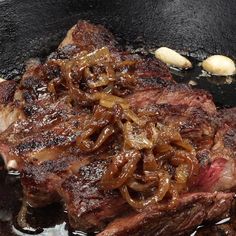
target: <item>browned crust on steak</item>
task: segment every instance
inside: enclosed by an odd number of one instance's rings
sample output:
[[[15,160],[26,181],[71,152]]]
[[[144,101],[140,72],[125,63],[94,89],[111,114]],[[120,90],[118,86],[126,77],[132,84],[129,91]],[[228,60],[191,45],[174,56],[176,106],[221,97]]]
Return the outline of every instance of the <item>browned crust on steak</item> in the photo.
[[[128,99],[132,106],[135,107],[137,103],[137,106],[144,107],[155,104],[161,104],[182,105],[187,105],[191,107],[196,107],[200,108],[210,114],[216,114],[216,108],[214,102],[213,104],[212,96],[207,92],[203,90],[196,90],[191,88],[187,85],[183,84],[171,84],[159,86],[154,89],[144,89],[144,91],[140,90],[140,91],[133,94],[128,97]]]
[[[60,48],[64,47],[68,45],[75,45],[81,49],[79,50],[84,50],[91,51],[105,46],[111,49],[115,47],[117,43],[116,42],[113,36],[107,29],[100,25],[95,25],[91,24],[86,21],[79,21],[78,23],[69,30],[65,38],[62,42],[59,47]]]
[[[15,81],[5,81],[0,83],[0,104],[7,104],[13,101],[14,96],[17,84]]]
[[[155,209],[155,205],[151,210],[145,210],[141,213],[131,214],[130,215],[115,219],[114,221],[107,226],[105,230],[98,234],[98,236],[129,236],[127,235],[142,236],[142,235],[149,236],[158,235],[158,236],[186,234],[193,230],[196,225],[199,225],[206,221],[212,221],[217,220],[223,216],[228,214],[232,201],[234,197],[234,194],[217,193],[195,193],[197,194],[188,195],[181,198],[181,202],[177,209],[169,211],[161,212]]]
[[[88,231],[101,229],[116,216],[121,214],[125,210],[129,209],[129,207],[124,200],[120,195],[118,191],[104,191],[100,186],[100,180],[107,166],[107,161],[101,159],[93,162],[80,168],[78,173],[67,178],[63,183],[59,192],[63,198],[66,204],[68,210],[70,222],[73,228],[77,228],[81,230]]]
[[[59,153],[55,160],[53,156],[51,160],[47,160],[38,165],[31,163],[25,165],[21,172],[21,181],[23,188],[24,194],[26,198],[28,203],[33,207],[41,207],[56,201],[60,199],[58,192],[57,192],[61,185],[64,179],[67,178],[74,173],[77,169],[89,163],[89,158],[85,156],[78,156],[75,149],[68,147],[70,148],[63,148],[67,150],[62,151],[61,149],[55,151]],[[44,155],[48,155],[45,152]],[[51,152],[51,150],[48,151]]]

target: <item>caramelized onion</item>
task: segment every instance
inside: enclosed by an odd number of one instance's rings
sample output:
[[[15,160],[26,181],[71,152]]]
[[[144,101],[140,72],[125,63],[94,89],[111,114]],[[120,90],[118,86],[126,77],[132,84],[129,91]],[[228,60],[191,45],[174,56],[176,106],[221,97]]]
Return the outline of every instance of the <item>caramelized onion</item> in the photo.
[[[104,128],[103,128],[96,141],[95,142],[91,140],[86,137],[87,136],[90,136],[97,130],[92,128],[92,127],[87,130],[86,136],[85,136],[79,137],[77,139],[77,144],[82,151],[89,152],[97,150],[98,148],[102,146],[103,142],[104,144],[110,136],[115,133],[115,129],[110,125],[109,125]]]
[[[154,156],[152,152],[153,151],[148,150],[150,151],[147,151],[147,153],[144,157],[143,162],[143,166],[144,172],[151,171],[157,171],[159,169],[159,165],[158,165]]]
[[[111,108],[118,104],[124,109],[128,109],[129,108],[129,104],[125,99],[109,94],[101,92],[96,92],[98,93],[93,94],[93,98],[94,100],[98,100],[100,101],[100,105],[105,107],[107,108]]]
[[[93,151],[99,148],[111,135],[115,133],[115,130],[113,126],[109,125],[107,126],[103,129],[99,135],[99,136],[96,141],[93,147],[92,148]]]
[[[153,144],[145,135],[146,134],[135,134],[134,129],[132,125],[128,120],[124,125],[124,137],[125,143],[124,145],[130,148],[135,148],[133,149],[139,150],[147,148],[148,149],[152,148]]]
[[[189,152],[192,152],[194,149],[187,140],[182,140],[180,141],[176,141],[175,144],[176,145],[183,148],[184,149]]]
[[[80,71],[81,71],[87,67],[88,67],[99,64],[99,63],[110,62],[111,60],[109,49],[107,47],[103,47],[100,49],[98,49],[93,52],[80,57],[75,57],[72,59],[63,64],[62,63],[62,67],[67,74],[67,75],[71,73],[72,68],[76,66],[79,70]]]
[[[132,121],[138,125],[140,126],[144,126],[146,122],[145,121],[140,119],[131,109],[126,109],[125,108],[124,113],[128,119]]]
[[[107,74],[108,77],[110,81],[115,81],[116,77],[115,71],[114,70],[111,64],[107,64],[105,67]]]
[[[127,186],[132,189],[138,192],[143,192],[147,191],[150,187],[154,186],[155,182],[155,181],[150,182],[143,184],[137,181],[135,178],[132,178],[127,182]]]
[[[189,165],[188,166],[188,181],[191,186],[193,184],[195,180],[198,175],[199,171],[199,165],[196,157],[194,156],[196,155],[191,155],[184,153],[186,152],[180,151],[176,151],[175,156],[171,161],[173,161],[171,162],[178,165],[183,164]]]
[[[156,148],[155,148],[158,152],[160,155],[161,158],[162,154],[165,156],[165,154],[167,154],[173,151],[173,149],[171,145],[169,144],[160,144],[162,145],[157,144]]]
[[[157,131],[159,141],[159,145],[164,144],[170,144],[172,142],[182,141],[181,135],[180,134],[174,127],[166,126],[163,125],[159,123],[158,122],[157,127],[158,133]]]
[[[164,197],[168,191],[170,187],[170,178],[169,174],[165,171],[159,171],[158,174],[159,180],[157,183],[157,189],[155,193],[150,197],[146,198],[148,199],[140,200],[136,200],[131,197],[129,193],[128,188],[126,185],[123,185],[120,189],[122,195],[131,206],[137,209],[143,208],[149,205],[157,203],[161,201]]]
[[[113,156],[112,162],[103,176],[101,181],[101,185],[106,189],[114,189],[118,188],[124,184],[127,180],[127,179],[131,177],[135,170],[138,162],[140,160],[141,156],[139,152],[134,150],[129,150],[131,151],[126,151],[114,157]]]
[[[102,75],[96,80],[98,81],[88,81],[88,86],[91,88],[95,88],[104,86],[108,85],[110,81],[109,79],[110,78],[106,76],[108,75]]]
[[[113,118],[113,114],[112,113],[105,110],[100,107],[98,107],[95,112],[93,118],[89,120],[87,124],[84,124],[84,126],[81,131],[76,140],[76,142],[81,151],[88,152],[89,152],[93,151],[101,146],[107,139],[107,138],[111,136],[115,131],[113,126],[109,125]],[[98,131],[101,131],[96,141],[95,142],[90,139],[90,137]]]
[[[177,182],[177,183],[184,184],[187,182],[188,176],[189,174],[188,165],[184,164],[180,164],[176,169],[175,178]]]

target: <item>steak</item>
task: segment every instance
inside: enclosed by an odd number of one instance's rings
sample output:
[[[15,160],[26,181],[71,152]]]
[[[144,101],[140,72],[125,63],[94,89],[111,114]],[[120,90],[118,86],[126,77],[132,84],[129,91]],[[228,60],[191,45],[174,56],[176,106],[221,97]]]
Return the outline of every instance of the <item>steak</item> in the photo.
[[[108,222],[116,216],[120,215],[120,212],[124,212],[125,208],[127,213],[127,204],[117,192],[111,190],[108,195],[107,193],[102,191],[99,184],[102,175],[105,171],[106,163],[95,161],[91,163],[81,168],[81,169],[77,174],[65,179],[60,190],[60,193],[65,201],[69,214],[70,221],[73,227],[84,231],[101,230],[104,226]],[[167,124],[174,124],[176,129],[180,129],[181,134],[186,138],[189,138],[198,149],[200,151],[208,149],[208,151],[213,144],[212,138],[214,138],[215,128],[212,120],[206,112],[199,108],[191,107],[184,105],[178,105],[163,104],[159,105],[154,105],[150,107],[138,108],[145,113],[150,113],[160,122]],[[109,209],[109,213],[105,210]],[[211,185],[207,187],[210,189]]]
[[[144,89],[144,91],[140,91],[129,96],[128,99],[133,107],[135,104],[139,104],[139,106],[145,107],[150,105],[159,104],[183,105],[187,105],[191,107],[195,107],[200,108],[210,114],[214,114],[216,112],[216,108],[212,100],[212,97],[206,91],[200,90],[193,90],[188,86],[184,84],[171,84],[163,88],[153,90],[153,89],[148,90]]]
[[[201,186],[202,190],[207,191],[223,190],[230,189],[234,188],[235,184],[235,163],[236,151],[235,147],[236,142],[235,129],[235,119],[233,118],[235,115],[235,109],[233,108],[231,109],[225,109],[219,113],[215,120],[217,124],[217,128],[215,131],[214,141],[212,146],[209,152],[204,152],[200,153],[199,158],[202,158],[205,163],[202,167],[202,171],[199,177],[199,186]],[[233,119],[229,123],[229,118]],[[207,158],[210,162],[206,161]]]
[[[234,224],[230,222],[231,223],[226,223],[218,224],[211,226],[206,226],[202,228],[199,229],[195,235],[198,236],[203,236],[207,235],[218,236],[225,235],[230,236],[234,236],[236,233],[235,229]]]
[[[223,216],[221,215],[227,216],[229,207],[231,203],[233,196],[232,194],[222,193],[196,193],[198,194],[193,194],[182,197],[180,205],[177,210],[166,212],[161,212],[155,209],[155,207],[151,209],[147,209],[140,213],[136,214],[130,214],[116,219],[105,228],[106,229],[97,235],[101,236],[110,236],[143,235],[151,236],[154,235],[185,235],[192,232],[191,231],[194,225],[199,225],[207,221],[216,221]]]
[[[0,104],[2,105],[7,104],[13,101],[15,91],[17,84],[15,81],[2,81],[4,82],[0,82]]]
[[[187,235],[199,224],[220,219],[228,214],[235,194],[230,192],[236,185],[235,156],[236,138],[235,108],[218,111],[209,92],[192,88],[184,84],[177,84],[173,79],[166,65],[154,58],[125,51],[120,47],[110,32],[101,26],[96,26],[85,21],[79,21],[69,32],[56,51],[51,54],[44,63],[31,59],[26,66],[26,71],[19,82],[9,81],[0,83],[0,110],[0,152],[8,168],[17,169],[20,173],[25,199],[31,207],[41,207],[56,201],[64,201],[71,228],[89,232],[100,231],[99,235]],[[199,170],[193,181],[185,192],[181,193],[178,205],[170,209],[160,209],[156,203],[138,210],[130,206],[118,189],[104,189],[101,183],[103,176],[108,170],[115,156],[122,150],[121,143],[124,138],[121,134],[117,120],[134,120],[140,124],[140,117],[156,124],[173,129],[193,147]],[[108,106],[114,102],[103,97],[98,102],[94,94],[104,95],[104,91],[122,102],[112,106],[110,113],[102,106]],[[166,166],[167,170],[174,175],[174,167]],[[102,137],[110,131],[109,138],[102,142]],[[89,138],[83,144],[81,138],[86,134]],[[94,131],[93,123],[99,123],[99,129]],[[99,122],[94,118],[100,108]],[[102,84],[109,80],[107,88]],[[113,130],[106,131],[112,126]],[[125,113],[130,109],[132,113]],[[133,112],[141,116],[134,116]],[[99,135],[100,130],[103,135]]]
[[[1,109],[0,118],[1,122],[0,125],[0,132],[2,132],[8,128],[11,124],[20,119],[24,116],[22,112],[21,111],[20,106],[18,102],[14,102],[14,97],[17,84],[15,81],[5,81],[0,83],[0,111]]]
[[[67,178],[77,171],[80,167],[89,163],[89,156],[79,156],[75,154],[76,150],[70,146],[65,148],[56,148],[53,150],[49,149],[44,151],[39,154],[48,159],[43,161],[38,166],[31,162],[27,163],[24,167],[21,173],[21,181],[23,188],[24,194],[30,206],[35,207],[41,207],[54,202],[60,200],[60,197],[58,193],[58,189],[61,188],[61,185],[64,179]]]
[[[120,195],[118,191],[103,191],[99,184],[102,175],[106,169],[107,165],[107,160],[97,160],[93,162],[80,168],[78,173],[69,177],[62,183],[60,192],[66,204],[68,209],[70,222],[73,228],[77,228],[81,230],[87,231],[91,231],[101,229],[105,226],[107,222],[121,214],[129,210],[128,206],[125,202]]]

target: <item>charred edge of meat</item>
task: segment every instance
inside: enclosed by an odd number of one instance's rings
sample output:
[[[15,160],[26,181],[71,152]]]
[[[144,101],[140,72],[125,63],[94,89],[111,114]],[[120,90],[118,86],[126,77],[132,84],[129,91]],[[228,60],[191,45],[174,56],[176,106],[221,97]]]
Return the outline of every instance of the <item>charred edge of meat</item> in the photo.
[[[235,194],[215,193],[195,193],[181,198],[181,202],[178,208],[174,210],[162,212],[155,210],[155,205],[153,208],[144,210],[145,211],[138,214],[130,214],[130,215],[115,219],[112,223],[109,224],[105,230],[98,234],[100,236],[124,236],[133,235],[140,236],[144,234],[148,236],[155,235],[161,235],[159,236],[169,235],[169,233],[176,235],[185,235],[191,232],[196,226],[201,224],[207,221],[216,221],[223,216],[221,215],[227,216]]]
[[[5,81],[1,83],[0,84],[0,104],[7,104],[13,101],[14,96],[17,84],[15,81]]]

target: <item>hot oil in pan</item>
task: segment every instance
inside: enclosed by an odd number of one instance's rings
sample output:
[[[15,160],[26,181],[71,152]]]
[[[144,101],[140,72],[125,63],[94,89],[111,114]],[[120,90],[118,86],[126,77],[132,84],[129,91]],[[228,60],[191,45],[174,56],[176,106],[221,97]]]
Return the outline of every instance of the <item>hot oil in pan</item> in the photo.
[[[187,57],[191,61],[193,66],[192,69],[186,70],[181,70],[174,68],[170,68],[172,74],[175,80],[179,83],[185,83],[190,85],[194,88],[203,89],[210,92],[212,94],[214,102],[218,108],[225,108],[236,107],[236,75],[232,76],[218,76],[210,75],[203,71],[201,66],[201,62],[208,56],[204,54],[198,54],[194,52],[182,52],[181,54]],[[150,49],[142,45],[146,45],[145,40],[144,42],[142,38],[136,42],[128,42],[126,41],[121,43],[126,49],[135,53],[140,53],[149,56],[151,55],[153,57],[156,49],[151,44]],[[235,62],[236,58],[233,58]]]
[[[186,83],[190,85],[194,88],[203,89],[209,91],[213,96],[214,102],[218,108],[222,108],[235,107],[236,105],[236,75],[232,76],[218,76],[210,75],[203,71],[200,64],[201,62],[194,58],[190,57],[190,59],[193,64],[193,68],[189,70],[184,71],[173,68],[171,68],[172,75],[177,82],[182,83]]]
[[[17,226],[16,221],[16,216],[20,209],[22,198],[22,189],[21,189],[19,177],[7,174],[3,167],[3,163],[0,163],[0,236],[33,235],[48,236],[46,235],[57,236],[67,236],[65,235],[74,236],[84,236],[95,235],[95,233],[89,234],[79,231],[73,231],[69,229],[68,225],[65,221],[66,215],[61,204],[54,204],[46,208],[34,210],[29,210],[27,219],[32,228],[27,232]],[[196,88],[202,88],[211,92],[218,107],[231,107],[236,106],[236,77],[224,77],[210,76],[203,72],[202,71],[199,65],[199,61],[193,58],[190,58],[194,65],[193,69],[186,71],[180,71],[172,68],[171,71],[176,81],[183,83],[187,83]],[[236,215],[235,211],[236,207],[234,207],[230,218],[225,219],[226,223],[222,221],[217,224],[210,224],[204,227],[200,226],[192,235],[198,236],[209,235],[220,235],[216,233],[223,230],[228,232],[233,231],[230,235],[234,235],[236,231],[234,231],[233,226],[235,221]]]
[[[27,216],[27,220],[31,227],[30,229],[22,229],[17,226],[16,219],[18,213],[20,209],[22,201],[22,188],[21,188],[19,176],[8,174],[4,169],[2,160],[0,157],[0,223],[0,236],[32,235],[49,236],[63,236],[68,235],[72,236],[74,235],[87,236],[87,234],[83,232],[73,232],[69,230],[65,221],[66,217],[62,205],[58,204],[53,204],[45,208],[38,209],[34,210],[30,209]]]

